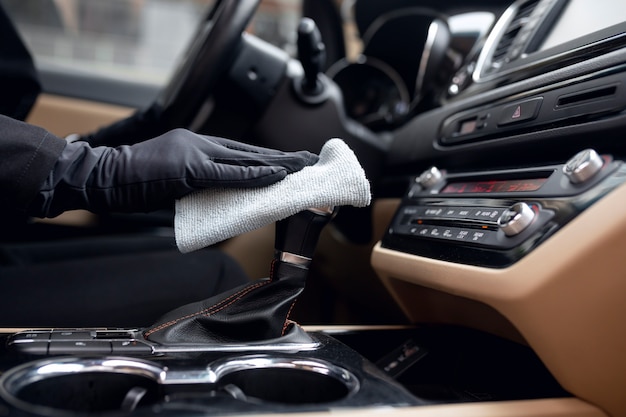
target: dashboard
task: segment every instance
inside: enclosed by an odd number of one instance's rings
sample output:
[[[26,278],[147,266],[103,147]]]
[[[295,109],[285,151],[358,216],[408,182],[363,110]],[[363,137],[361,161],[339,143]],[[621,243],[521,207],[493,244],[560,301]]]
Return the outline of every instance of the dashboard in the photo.
[[[595,132],[593,143],[601,152],[621,153],[620,132],[625,104],[623,89],[623,46],[626,40],[626,22],[616,23],[605,12],[602,29],[576,37],[567,28],[572,24],[567,17],[582,14],[580,10],[592,3],[549,0],[517,1],[503,13],[487,36],[476,41],[474,49],[440,92],[439,100],[430,110],[419,113],[395,129],[388,160],[391,169],[406,173],[440,161],[454,168],[469,169],[475,166],[491,167],[563,162],[580,150],[590,145],[589,132]],[[623,5],[612,5],[613,13],[618,14]],[[584,25],[581,34],[593,29]]]
[[[593,64],[594,73],[582,67],[592,64],[594,58],[608,58],[608,53],[620,49],[624,42],[626,24],[621,17],[626,13],[624,4],[603,0],[596,4],[574,0],[519,0],[504,10],[492,26],[478,20],[471,29],[454,29],[453,19],[465,18],[471,23],[475,17],[470,13],[448,16],[426,7],[408,7],[383,13],[362,29],[362,51],[356,58],[339,60],[330,66],[326,74],[337,83],[344,95],[344,108],[348,116],[379,132],[397,131],[424,118],[424,114],[435,115],[431,110],[461,107],[472,109],[466,114],[461,111],[449,111],[447,117],[439,123],[439,145],[445,146],[518,130],[518,127],[553,123],[556,118],[588,117],[590,113],[596,114],[618,111],[624,106],[618,75],[612,80],[605,78],[606,73],[596,72],[603,66],[612,67],[613,63]],[[572,115],[573,107],[614,98],[613,103],[597,106],[591,105],[584,111]],[[494,89],[508,86],[526,80],[522,88],[510,90],[506,95],[494,95]],[[567,72],[561,84],[557,84],[559,70],[567,66],[582,78],[573,79],[573,72]],[[556,95],[553,102],[541,104],[545,94]],[[604,81],[590,82],[581,86],[581,82],[600,78]],[[516,103],[524,95],[529,96],[529,100]],[[477,98],[484,103],[484,108],[477,107]],[[515,112],[521,103],[521,119]],[[398,154],[407,155],[404,145]],[[530,96],[531,90],[537,90],[537,97]],[[571,85],[570,90],[554,87]],[[413,39],[409,45],[402,39]],[[575,64],[581,66],[580,71],[574,69]],[[543,81],[539,77],[552,74]],[[468,105],[462,106],[464,99],[468,100]],[[549,113],[547,105],[553,105]]]
[[[460,62],[437,63],[448,76],[446,83],[429,82],[432,90],[411,104],[409,116],[386,128],[392,135],[386,162],[386,190],[392,190],[394,181],[406,184],[385,234],[372,251],[372,266],[407,316],[416,322],[452,323],[495,333],[531,346],[563,386],[575,395],[600,405],[611,415],[625,415],[626,404],[616,388],[626,386],[626,364],[621,355],[626,343],[618,316],[623,318],[626,268],[622,260],[626,244],[626,217],[622,205],[626,201],[624,133],[626,129],[626,4],[609,1],[519,0],[506,7],[485,35],[477,37]],[[424,36],[424,51],[435,47]],[[429,22],[446,21],[431,15]],[[449,48],[457,35],[450,32]]]

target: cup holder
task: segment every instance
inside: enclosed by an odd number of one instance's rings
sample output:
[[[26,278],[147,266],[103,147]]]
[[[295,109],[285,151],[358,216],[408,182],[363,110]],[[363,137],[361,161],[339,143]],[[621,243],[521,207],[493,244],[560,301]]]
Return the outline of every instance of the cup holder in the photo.
[[[123,414],[138,409],[168,402],[170,407],[178,407],[187,395],[194,395],[200,387],[203,393],[223,394],[238,401],[254,404],[314,405],[342,400],[359,390],[359,380],[349,371],[331,363],[318,359],[282,356],[260,355],[248,355],[221,359],[198,368],[173,369],[148,361],[123,357],[68,357],[35,361],[10,369],[0,377],[0,396],[10,404],[18,409],[34,414],[55,417],[73,417],[88,414]],[[216,395],[204,396],[205,400]]]
[[[212,365],[218,382],[218,388],[229,393],[233,397],[243,401],[252,402],[269,402],[287,404],[315,404],[326,403],[341,400],[358,391],[359,387],[358,379],[351,373],[344,369],[328,362],[316,359],[310,359],[264,356],[252,356],[223,360]]]
[[[92,413],[129,412],[139,407],[147,406],[160,402],[163,397],[161,385],[165,375],[165,369],[150,362],[127,358],[102,357],[100,358],[57,358],[53,360],[37,361],[14,368],[3,374],[0,385],[0,395],[8,402],[17,408],[37,414],[52,416]]]

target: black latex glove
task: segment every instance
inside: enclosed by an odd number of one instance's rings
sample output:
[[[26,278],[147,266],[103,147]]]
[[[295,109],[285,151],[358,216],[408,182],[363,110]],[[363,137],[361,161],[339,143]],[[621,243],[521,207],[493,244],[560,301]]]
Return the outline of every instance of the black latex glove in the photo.
[[[174,200],[193,191],[209,187],[253,187],[270,185],[282,179],[287,175],[317,162],[318,157],[306,151],[294,152],[285,152],[253,146],[225,139],[200,135],[183,129],[176,129],[156,138],[128,146],[92,148],[88,143],[79,141],[67,145],[39,193],[29,207],[29,215],[37,217],[53,217],[69,209],[85,209],[95,212],[146,212],[171,207]]]

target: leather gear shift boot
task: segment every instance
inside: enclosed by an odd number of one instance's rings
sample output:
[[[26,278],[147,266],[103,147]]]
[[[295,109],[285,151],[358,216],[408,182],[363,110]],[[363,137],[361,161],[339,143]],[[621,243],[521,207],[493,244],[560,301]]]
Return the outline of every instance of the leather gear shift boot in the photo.
[[[258,341],[267,341],[284,336],[294,323],[288,319],[290,311],[304,288],[308,268],[273,260],[270,278],[261,279],[239,287],[205,300],[180,307],[166,314],[153,325],[143,330],[143,334],[146,339],[162,345],[237,344]],[[304,341],[310,341],[303,331]]]
[[[247,344],[255,342],[269,344],[280,342],[294,342],[311,343],[309,336],[294,323],[289,320],[289,315],[298,297],[304,289],[308,272],[308,267],[322,229],[330,220],[336,211],[331,207],[324,209],[309,209],[277,222],[274,259],[272,263],[269,278],[258,280],[200,302],[189,304],[169,312],[150,327],[143,330],[143,336],[148,340],[165,346]]]

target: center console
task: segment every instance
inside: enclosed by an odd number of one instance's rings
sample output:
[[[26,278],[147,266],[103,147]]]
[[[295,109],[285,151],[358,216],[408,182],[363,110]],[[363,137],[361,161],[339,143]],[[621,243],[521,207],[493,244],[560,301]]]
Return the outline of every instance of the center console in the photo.
[[[276,223],[275,251],[269,278],[256,280],[201,301],[173,309],[148,327],[135,329],[92,328],[72,329],[31,329],[2,335],[0,361],[0,414],[5,416],[22,415],[44,416],[97,414],[114,415],[206,415],[328,410],[361,407],[395,407],[425,404],[384,372],[355,351],[324,332],[306,332],[288,317],[295,300],[304,287],[309,265],[321,230],[334,215],[334,208],[306,210]]]
[[[424,326],[352,327],[310,328],[306,332],[313,344],[307,347],[293,346],[291,350],[276,349],[271,345],[229,350],[216,346],[205,351],[159,352],[148,350],[134,331],[105,329],[51,329],[1,334],[0,365],[0,409],[5,416],[42,416],[121,415],[138,416],[153,415],[178,416],[270,414],[352,411],[356,415],[369,411],[389,413],[422,410],[457,404],[512,407],[515,401],[528,401],[551,408],[549,400],[560,399],[563,412],[570,412],[571,395],[558,384],[528,347],[503,340],[487,334],[454,327]],[[23,346],[30,343],[48,344],[48,353],[30,352]],[[80,350],[97,341],[103,349],[89,352]],[[138,348],[134,352],[127,346],[122,355],[114,348],[119,345],[132,345]],[[60,353],[54,353],[55,346],[73,347]]]
[[[85,415],[120,416],[184,416],[352,412],[360,415],[364,410],[387,413],[420,410],[457,404],[475,404],[481,407],[509,407],[516,401],[560,411],[554,415],[564,415],[585,406],[561,387],[530,348],[480,332],[451,326],[418,326],[304,329],[288,319],[291,306],[303,287],[308,266],[319,232],[333,214],[330,210],[308,210],[277,224],[276,253],[269,278],[242,286],[204,301],[180,307],[146,328],[130,329],[105,328],[0,330],[0,416],[80,416]]]
[[[290,350],[276,349],[270,345],[258,349],[240,347],[234,351],[217,347],[210,351],[152,352],[129,332],[96,330],[67,331],[61,330],[44,331],[40,330],[9,336],[9,351],[3,350],[2,375],[0,386],[0,408],[8,415],[76,415],[108,413],[115,415],[122,413],[132,415],[211,415],[324,410],[384,405],[394,407],[415,405],[421,402],[382,371],[371,365],[354,351],[324,333],[311,333],[312,347],[292,346]],[[18,353],[12,346],[27,339],[47,340],[50,348],[46,356],[29,353]],[[81,348],[98,343],[101,351],[81,352]],[[71,346],[59,355],[54,353],[55,346]],[[124,346],[122,355],[110,346]],[[109,340],[100,336],[107,331]],[[123,332],[128,339],[119,338]]]

